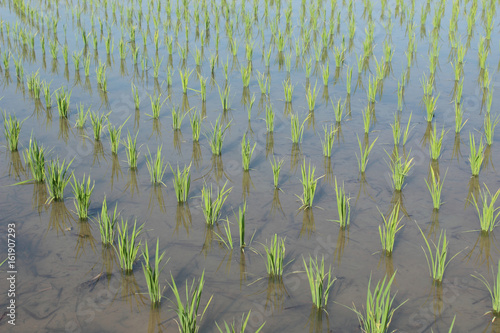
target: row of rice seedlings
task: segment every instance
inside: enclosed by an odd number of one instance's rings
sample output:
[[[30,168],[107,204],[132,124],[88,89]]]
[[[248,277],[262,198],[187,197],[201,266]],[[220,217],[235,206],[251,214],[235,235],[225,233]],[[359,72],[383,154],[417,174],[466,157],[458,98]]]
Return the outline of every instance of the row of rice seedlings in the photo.
[[[212,130],[207,134],[207,138],[212,151],[212,154],[216,156],[220,156],[222,152],[222,146],[224,139],[226,130],[229,128],[230,124],[229,122],[225,127],[222,122],[219,116],[216,120],[215,125],[212,126]]]
[[[126,153],[128,164],[130,168],[130,169],[134,170],[137,168],[137,164],[139,153],[137,149],[137,142],[138,131],[136,134],[134,138],[133,139],[129,131],[127,135],[127,140],[123,142],[123,144],[126,148]]]
[[[382,245],[383,250],[388,257],[392,254],[394,246],[396,233],[404,226],[399,224],[403,218],[399,219],[400,205],[398,202],[393,208],[390,214],[387,218],[379,211],[379,212],[383,219],[383,226],[379,226],[379,232],[380,238]]]
[[[313,260],[310,256],[308,265],[303,257],[303,261],[311,292],[312,300],[314,306],[318,309],[326,309],[328,301],[329,293],[333,285],[336,280],[336,278],[332,276],[332,272],[331,265],[325,272],[324,256],[319,263],[317,257]]]
[[[43,145],[39,146],[37,140],[31,136],[28,147],[23,153],[23,158],[25,163],[29,168],[31,172],[34,181],[40,183],[44,182],[46,177],[45,164],[45,156],[46,150]]]
[[[306,163],[304,158],[303,164],[301,166],[301,174],[302,176],[301,181],[303,188],[303,193],[302,197],[297,196],[301,201],[302,205],[301,205],[300,209],[304,209],[311,208],[313,205],[314,198],[317,186],[318,180],[324,176],[315,178],[315,167],[309,162],[307,169],[306,167]]]
[[[404,157],[400,156],[397,154],[394,156],[390,156],[391,160],[389,164],[391,171],[391,175],[394,189],[397,191],[401,191],[403,189],[405,180],[410,171],[414,164],[412,157],[410,160],[408,156]]]
[[[8,148],[11,151],[17,151],[18,147],[19,137],[22,125],[26,119],[19,121],[15,114],[13,117],[10,113],[7,117],[7,114],[4,110],[3,114],[4,128],[4,135],[7,142]]]
[[[216,325],[220,333],[234,333],[238,332],[240,333],[244,333],[248,324],[249,319],[251,314],[250,310],[247,315],[243,314],[241,320],[241,322],[239,330],[237,330],[236,325],[233,318],[233,322],[229,324],[225,321],[224,322],[224,329],[219,326],[217,322]],[[256,331],[255,329],[255,333],[259,333],[265,325],[265,321]]]
[[[161,293],[162,291],[160,287],[160,274],[163,269],[165,265],[161,267],[160,266],[162,262],[166,252],[162,252],[160,256],[159,247],[159,238],[157,238],[155,257],[154,266],[151,265],[150,261],[149,250],[148,245],[146,240],[145,245],[142,251],[142,255],[146,264],[142,263],[142,266],[147,285],[152,307],[154,308],[159,306],[161,301]]]
[[[338,220],[333,220],[333,222],[339,223],[341,229],[343,230],[349,227],[350,223],[350,212],[351,214],[350,200],[351,198],[347,195],[343,183],[342,187],[338,186],[336,176],[335,178],[335,189],[337,206],[338,216],[339,216]]]
[[[182,298],[173,276],[171,276],[172,282],[170,286],[176,300],[174,303],[174,310],[177,314],[178,320],[176,321],[180,332],[185,333],[193,333],[198,332],[199,329],[198,320],[202,320],[207,309],[211,302],[213,295],[209,300],[206,305],[201,314],[198,314],[204,283],[204,270],[197,284],[195,284],[195,280],[193,277],[193,281],[189,287],[186,279],[185,302]]]
[[[163,177],[165,173],[167,166],[162,155],[162,145],[157,147],[157,151],[154,159],[148,147],[148,153],[146,156],[146,165],[150,176],[150,180],[152,184],[157,185],[161,184],[165,185],[163,182]]]
[[[100,114],[97,112],[90,112],[89,114],[95,141],[100,141],[102,131],[103,131],[105,126],[104,123],[108,118],[108,114]]]
[[[73,183],[71,183],[72,189],[73,187],[74,202],[77,212],[77,214],[80,220],[86,220],[88,217],[88,211],[91,202],[90,198],[93,191],[95,185],[95,181],[91,184],[90,174],[86,181],[85,179],[85,173],[81,182],[79,182],[73,174]]]
[[[244,172],[249,170],[250,161],[256,146],[255,142],[253,146],[251,146],[249,138],[247,141],[246,136],[246,132],[243,136],[241,143],[242,163]]]
[[[182,203],[187,202],[190,188],[191,181],[191,177],[190,173],[191,163],[187,166],[185,166],[181,172],[178,165],[176,172],[171,168],[172,174],[173,172],[174,177],[173,181],[174,189],[178,203]]]
[[[445,131],[443,127],[440,136],[438,136],[437,131],[437,126],[434,126],[434,128],[432,132],[431,130],[430,137],[430,141],[429,150],[431,159],[435,161],[438,160],[441,154],[442,146],[442,142],[447,131]]]
[[[369,145],[365,145],[364,147],[359,138],[359,136],[357,136],[358,143],[360,151],[360,156],[358,157],[356,153],[356,155],[358,163],[359,173],[364,174],[366,170],[367,164],[369,159],[369,155],[374,146],[375,142],[377,141],[378,137]]]
[[[471,169],[472,176],[478,176],[484,159],[484,145],[481,137],[478,147],[476,147],[474,135],[469,132],[469,145],[470,147],[469,162]]]
[[[121,223],[118,227],[118,231],[117,248],[115,248],[117,252],[118,257],[120,266],[124,273],[128,274],[132,272],[134,263],[136,260],[139,249],[141,245],[141,240],[136,245],[136,240],[137,240],[144,226],[144,224],[137,228],[137,221],[134,221],[134,225],[132,230],[130,233],[128,226],[128,221],[122,218]]]
[[[275,234],[271,239],[269,246],[264,244],[263,244],[266,256],[266,269],[268,274],[270,278],[276,279],[280,279],[282,277],[285,265],[284,263],[285,255],[285,238],[282,238]]]
[[[55,91],[55,94],[57,105],[59,116],[64,118],[68,118],[69,112],[69,108],[71,95],[72,93],[71,92],[67,92],[63,86]]]
[[[330,127],[328,130],[328,126],[325,125],[323,129],[324,129],[324,139],[325,140],[321,141],[323,150],[323,156],[330,159],[332,151],[335,137],[336,130],[333,125],[330,125]]]
[[[223,187],[219,189],[216,197],[214,197],[213,188],[211,184],[209,188],[206,184],[203,185],[202,190],[201,198],[202,204],[202,208],[206,223],[209,226],[213,226],[219,219],[221,212],[222,207],[233,187],[226,189],[227,181]]]
[[[431,179],[432,179],[431,183],[429,183],[426,178],[425,180],[426,184],[429,191],[430,192],[433,203],[433,207],[435,210],[439,210],[440,206],[442,205],[441,198],[441,194],[446,174],[445,175],[441,181],[440,176],[440,175],[435,172],[433,168],[431,168]]]
[[[117,213],[117,203],[115,206],[113,213],[110,215],[108,212],[106,197],[105,195],[102,203],[101,212],[97,219],[97,222],[99,226],[99,230],[102,244],[106,247],[113,246],[116,230],[115,232],[115,228],[119,213]]]
[[[498,265],[498,270],[494,281],[492,286],[489,282],[482,274],[476,275],[471,275],[480,281],[484,284],[488,291],[490,295],[492,303],[492,313],[495,318],[500,317],[500,259]]]
[[[481,231],[484,233],[488,233],[492,232],[497,223],[500,212],[496,212],[500,209],[500,207],[495,207],[496,202],[500,194],[500,189],[494,194],[491,193],[485,183],[484,185],[484,189],[480,189],[479,192],[481,201],[482,209],[479,208],[478,201],[474,195],[472,197],[474,206],[476,209],[480,223]]]
[[[70,181],[72,173],[73,172],[69,173],[69,168],[72,164],[73,160],[66,164],[65,158],[60,164],[58,157],[55,162],[52,160],[49,164],[47,168],[46,178],[47,186],[49,194],[49,198],[48,202],[55,201],[62,201],[64,197],[64,190],[66,186]]]

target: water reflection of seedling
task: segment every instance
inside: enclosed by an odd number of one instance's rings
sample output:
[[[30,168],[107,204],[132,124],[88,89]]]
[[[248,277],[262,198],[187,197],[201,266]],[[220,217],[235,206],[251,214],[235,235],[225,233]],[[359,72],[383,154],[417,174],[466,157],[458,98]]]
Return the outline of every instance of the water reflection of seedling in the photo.
[[[486,279],[482,274],[476,275],[471,275],[475,278],[482,282],[487,289],[490,294],[492,302],[492,310],[491,312],[495,318],[500,317],[500,260],[498,266],[498,270],[496,276],[496,278],[493,283],[493,287]]]
[[[17,151],[18,147],[19,137],[22,126],[25,120],[19,121],[15,114],[13,117],[10,113],[7,117],[7,114],[5,110],[2,115],[3,115],[4,127],[4,135],[7,142],[7,146],[10,151]]]
[[[91,202],[90,198],[93,191],[95,184],[95,180],[91,187],[91,182],[90,175],[86,181],[85,178],[85,173],[81,182],[79,182],[73,174],[73,182],[71,184],[73,191],[74,198],[74,202],[77,212],[77,214],[80,220],[86,220],[88,217],[88,209]]]
[[[141,245],[140,240],[138,244],[136,244],[136,240],[137,240],[144,226],[144,224],[137,228],[137,221],[135,221],[132,231],[130,233],[128,226],[128,221],[122,218],[121,223],[118,227],[118,232],[117,247],[115,247],[118,257],[121,269],[126,274],[132,273],[133,269],[133,265],[137,257],[138,252]]]
[[[205,219],[208,226],[213,226],[219,219],[222,207],[233,187],[226,189],[227,181],[223,187],[219,189],[216,197],[215,198],[212,186],[210,184],[210,188],[205,184],[203,185],[202,190],[201,199],[202,197],[202,208]]]
[[[148,291],[150,298],[151,302],[151,306],[155,308],[159,306],[161,301],[161,295],[162,291],[160,288],[160,282],[159,280],[161,271],[162,271],[165,265],[160,267],[164,257],[165,253],[164,251],[160,256],[159,247],[159,238],[157,238],[155,257],[154,266],[151,265],[150,260],[148,245],[146,240],[142,253],[145,263],[146,264],[142,263],[143,272],[147,283]]]
[[[394,248],[395,240],[396,233],[404,226],[399,224],[403,218],[399,219],[399,214],[400,208],[399,204],[396,204],[387,218],[379,211],[379,212],[383,219],[383,226],[379,226],[379,232],[380,238],[382,245],[383,250],[387,256],[391,256]]]

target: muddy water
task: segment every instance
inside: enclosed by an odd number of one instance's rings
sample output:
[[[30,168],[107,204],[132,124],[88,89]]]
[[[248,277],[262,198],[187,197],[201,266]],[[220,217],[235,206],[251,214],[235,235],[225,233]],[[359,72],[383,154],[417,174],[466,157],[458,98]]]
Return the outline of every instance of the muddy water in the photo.
[[[169,300],[173,296],[167,284],[173,279],[179,284],[205,274],[206,282],[202,306],[214,295],[200,327],[202,331],[216,332],[215,322],[229,321],[251,310],[250,332],[265,322],[264,332],[356,331],[359,326],[355,313],[346,307],[363,308],[370,274],[373,282],[397,271],[394,287],[396,305],[408,300],[397,312],[390,326],[402,332],[446,331],[456,315],[455,332],[498,331],[497,323],[491,324],[489,293],[471,274],[480,273],[492,281],[491,265],[497,265],[498,243],[494,234],[489,237],[480,236],[477,214],[468,201],[483,182],[494,192],[499,186],[495,168],[498,164],[497,141],[489,149],[489,158],[478,179],[470,178],[468,132],[481,136],[485,110],[478,81],[477,46],[483,33],[480,4],[476,24],[465,59],[463,99],[466,123],[460,136],[454,135],[453,74],[449,63],[450,47],[447,28],[451,13],[451,2],[447,4],[440,33],[440,52],[435,91],[440,94],[434,125],[447,130],[438,167],[441,174],[446,176],[442,197],[445,203],[436,215],[424,180],[431,176],[427,130],[420,81],[429,71],[427,55],[435,3],[431,4],[424,35],[419,30],[421,3],[415,7],[417,50],[409,75],[401,118],[404,126],[412,112],[412,128],[407,145],[398,149],[414,158],[415,163],[402,193],[393,193],[387,161],[393,148],[391,125],[397,106],[397,83],[406,64],[406,23],[409,17],[394,13],[395,3],[389,2],[394,27],[391,40],[385,33],[380,4],[373,5],[375,56],[380,60],[384,38],[392,42],[396,52],[375,105],[376,120],[368,136],[369,143],[377,138],[364,179],[358,173],[356,155],[359,151],[356,135],[363,139],[362,111],[367,104],[366,90],[370,71],[375,74],[375,61],[371,58],[369,70],[358,77],[355,53],[361,53],[366,21],[361,3],[354,4],[357,28],[352,48],[336,78],[333,51],[329,56],[330,78],[327,90],[321,82],[321,64],[315,64],[313,47],[303,58],[296,58],[291,40],[292,70],[288,74],[273,46],[269,70],[265,67],[258,24],[263,24],[266,51],[270,46],[271,32],[264,18],[264,3],[259,3],[259,23],[254,25],[253,75],[249,89],[243,89],[239,67],[246,65],[244,46],[241,42],[236,59],[230,52],[222,18],[219,62],[211,79],[209,56],[215,51],[214,11],[211,15],[211,33],[203,64],[197,69],[194,60],[195,48],[201,45],[194,28],[190,30],[187,69],[194,69],[188,87],[199,90],[196,72],[208,78],[205,104],[193,89],[183,95],[178,73],[183,63],[175,49],[170,60],[165,43],[160,44],[159,57],[164,57],[158,81],[154,79],[150,60],[144,71],[140,62],[134,66],[130,50],[122,62],[118,50],[120,24],[110,25],[115,51],[107,58],[104,41],[107,31],[100,35],[98,21],[93,20],[99,41],[96,53],[89,36],[90,76],[85,78],[83,63],[76,73],[70,55],[83,49],[80,26],[91,32],[90,9],[84,9],[79,23],[65,4],[59,4],[58,38],[60,45],[68,44],[70,59],[66,68],[60,47],[57,62],[51,59],[48,42],[53,36],[51,28],[37,24],[25,24],[31,33],[38,31],[34,51],[24,51],[12,33],[19,16],[11,2],[2,3],[3,33],[0,38],[2,52],[10,51],[16,59],[23,55],[24,76],[39,70],[40,77],[51,82],[52,91],[62,86],[72,89],[70,121],[59,118],[55,102],[47,109],[44,100],[34,101],[23,82],[16,79],[13,58],[7,71],[2,64],[2,109],[24,120],[20,140],[20,153],[10,153],[2,141],[0,218],[3,235],[9,223],[16,223],[17,305],[16,328],[28,332],[177,331],[177,324]],[[105,195],[110,208],[117,204],[123,218],[145,225],[141,239],[151,244],[159,237],[161,249],[170,259],[161,276],[164,298],[160,310],[151,310],[145,281],[139,261],[132,275],[122,276],[115,253],[101,246],[96,218]],[[73,160],[71,168],[78,178],[89,173],[95,182],[89,222],[80,222],[76,216],[70,187],[66,188],[64,202],[45,204],[47,192],[43,185],[31,184],[7,186],[31,178],[21,154],[32,135],[51,150],[49,157]],[[207,230],[200,206],[203,182],[221,186],[226,182],[232,189],[222,214],[234,223],[234,211],[247,200],[247,238],[253,240],[244,254],[223,248],[214,232],[222,232],[222,225]],[[127,120],[121,137],[138,131],[139,165],[136,172],[129,170],[123,145],[113,157],[105,130],[101,143],[94,141],[89,120],[83,131],[74,128],[78,103],[109,116],[110,122],[117,126]],[[145,157],[148,148],[153,151],[159,144],[171,166],[193,164],[189,204],[177,206],[170,169],[166,172],[165,187],[151,187]],[[187,116],[180,131],[172,131],[170,110],[174,105],[185,111],[193,108],[205,115],[203,134],[220,114],[230,123],[220,159],[212,156],[207,138],[202,134],[199,144],[193,144]],[[303,271],[302,257],[322,255],[337,277],[326,313],[316,314],[312,309],[307,279]],[[447,232],[450,254],[460,253],[447,268],[442,286],[433,286],[421,247],[424,243],[416,224],[437,240],[441,229]],[[339,126],[331,160],[323,158],[321,146],[323,126],[336,123],[330,100],[346,99],[346,65],[354,68],[349,112]],[[267,280],[262,245],[276,233],[286,238],[287,265],[282,283]],[[394,253],[389,258],[382,254],[378,231],[382,213],[388,213],[395,202],[402,202],[404,228],[398,233]],[[321,177],[312,210],[300,210],[300,165],[304,159],[316,167],[316,175]],[[320,88],[313,116],[306,121],[303,142],[297,147],[290,142],[290,113],[297,113],[302,122],[308,114],[305,93],[307,84]],[[352,220],[350,228],[343,233],[332,220],[337,218],[333,178],[343,182],[351,196]],[[222,114],[217,86],[225,83],[223,64],[228,58],[232,108]],[[242,172],[240,144],[244,131],[256,145],[249,172]],[[488,60],[492,88],[498,82],[498,39],[495,25]],[[166,100],[158,120],[151,120],[149,95],[161,91]],[[280,177],[281,191],[274,190],[269,160],[273,155],[284,160]],[[108,92],[103,95],[96,83],[95,68],[100,61],[107,63]],[[142,30],[148,32],[147,59],[155,58],[154,25],[142,18]],[[271,95],[261,96],[257,81],[257,71],[271,74]],[[276,114],[274,134],[267,134],[264,120],[266,103],[271,103]],[[289,77],[295,86],[292,104],[285,104],[281,82]],[[294,37],[299,37],[300,3],[293,2]],[[140,109],[136,111],[130,91],[130,81],[138,87],[141,99]],[[348,35],[348,24],[340,24],[333,45],[340,46],[343,34]],[[460,11],[458,32],[467,43],[466,20]],[[56,9],[32,2],[31,6],[51,15]],[[304,67],[311,57],[314,71],[307,82]],[[184,18],[180,18],[179,44],[185,45]],[[146,57],[139,32],[136,37],[140,58]],[[15,331],[4,316],[0,321],[1,330]],[[247,116],[248,100],[255,94],[250,123]],[[167,66],[172,66],[172,86],[166,86]],[[39,36],[46,35],[46,56],[42,54]],[[2,277],[0,287],[5,296],[9,285]],[[349,8],[339,2],[338,6],[343,18]],[[269,16],[275,17],[275,4],[269,5]],[[176,23],[174,1],[172,5],[172,25]],[[9,299],[3,296],[0,303],[4,310]],[[492,112],[500,102],[494,94]],[[104,20],[106,12],[101,8],[97,15]],[[112,6],[107,4],[107,13],[112,18]],[[123,23],[126,19],[128,4],[124,6]],[[7,239],[3,237],[0,243],[6,250]],[[135,3],[133,22],[138,21]],[[245,34],[239,17],[241,38]],[[323,3],[327,14],[331,4]],[[122,20],[118,9],[115,20]]]

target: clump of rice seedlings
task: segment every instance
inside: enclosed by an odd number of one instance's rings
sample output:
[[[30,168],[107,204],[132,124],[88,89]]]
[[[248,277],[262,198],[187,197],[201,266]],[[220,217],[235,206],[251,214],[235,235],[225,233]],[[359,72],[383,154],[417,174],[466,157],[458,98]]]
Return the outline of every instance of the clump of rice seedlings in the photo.
[[[429,95],[425,96],[424,97],[424,102],[426,110],[427,116],[426,118],[427,122],[432,122],[435,113],[437,102],[438,99],[440,94],[436,95],[438,96],[433,97]]]
[[[90,76],[90,72],[91,58],[89,53],[84,59],[84,69],[85,77],[89,77]]]
[[[131,83],[131,87],[132,95],[134,99],[135,109],[138,110],[140,105],[140,99],[138,89],[133,83]]]
[[[209,140],[209,144],[211,148],[212,152],[213,155],[220,156],[222,151],[222,146],[224,139],[226,130],[229,128],[230,124],[229,122],[225,127],[221,122],[220,118],[219,116],[216,120],[216,121],[214,126],[212,126],[212,130],[207,134],[207,139]]]
[[[493,283],[493,287],[486,279],[482,274],[479,274],[479,276],[473,275],[472,276],[480,281],[485,285],[489,292],[491,297],[492,303],[492,311],[491,311],[494,317],[499,317],[500,315],[500,260],[499,260],[497,273],[496,278]]]
[[[367,93],[368,101],[373,104],[376,100],[377,86],[377,82],[376,78],[370,75],[369,82],[368,90]]]
[[[67,93],[63,86],[57,90],[55,92],[56,99],[59,116],[64,118],[68,118],[70,101],[71,96],[71,92]]]
[[[350,223],[350,197],[347,196],[345,191],[344,184],[342,184],[342,187],[338,186],[336,178],[335,176],[335,191],[336,195],[337,207],[339,218],[338,220],[333,220],[333,222],[338,222],[341,229],[345,229],[349,227]]]
[[[248,87],[250,83],[252,68],[251,64],[250,62],[246,68],[242,66],[241,68],[241,72],[243,87],[244,88]]]
[[[409,159],[406,157],[404,158],[397,155],[391,158],[391,162],[389,164],[391,170],[391,174],[393,183],[393,186],[396,191],[401,191],[404,186],[404,184],[406,177],[413,166],[413,158]]]
[[[199,79],[200,85],[200,91],[201,99],[204,103],[206,100],[206,85],[208,78],[204,78],[200,75]]]
[[[95,184],[95,180],[91,187],[91,182],[90,175],[85,181],[85,173],[81,182],[79,182],[73,174],[73,183],[71,183],[73,190],[74,198],[74,202],[77,212],[78,216],[80,220],[86,220],[88,217],[88,209],[91,202],[90,198],[93,191]]]
[[[187,202],[190,188],[191,181],[191,177],[190,173],[191,163],[187,166],[185,166],[181,172],[178,165],[176,172],[170,167],[172,172],[174,176],[173,183],[176,196],[178,203],[182,203]]]
[[[104,129],[105,125],[104,124],[105,120],[107,120],[107,115],[103,114],[99,114],[98,112],[90,112],[90,118],[95,141],[100,141],[100,137],[103,129]]]
[[[105,92],[107,91],[107,86],[106,69],[106,65],[99,62],[99,64],[97,68],[96,69],[96,76],[97,84],[100,89]]]
[[[441,134],[439,137],[437,134],[437,129],[436,131],[437,126],[435,126],[430,136],[430,142],[429,149],[432,160],[437,161],[441,153],[442,146],[442,142],[446,133],[443,127]]]
[[[237,216],[239,231],[239,238],[240,250],[243,252],[246,245],[245,240],[245,221],[246,205],[246,201],[245,201],[242,206],[239,207],[238,212],[238,218]]]
[[[47,83],[46,81],[42,81],[41,86],[42,84],[42,91],[43,89],[46,104],[46,108],[48,109],[51,107],[52,101],[52,95],[50,91],[50,87],[51,83]]]
[[[395,271],[391,278],[387,280],[387,276],[377,283],[373,292],[371,290],[371,275],[368,284],[366,303],[365,314],[361,313],[354,305],[352,309],[356,314],[362,330],[364,332],[380,332],[382,333],[389,332],[389,326],[396,310],[400,308],[407,301],[405,301],[393,309],[393,305],[396,294],[391,297],[391,287],[396,273]]]
[[[292,143],[297,144],[302,142],[302,139],[304,130],[304,126],[306,119],[305,119],[301,125],[297,114],[292,114],[290,120],[291,118],[291,137]]]
[[[369,133],[371,121],[371,112],[370,107],[368,104],[365,108],[363,113],[362,114],[364,130],[364,133],[367,134]]]
[[[257,79],[260,91],[261,91],[261,94],[266,95],[264,94],[269,93],[270,89],[270,78],[264,74],[257,71]]]
[[[190,71],[189,72],[187,68],[183,71],[179,70],[179,74],[180,76],[182,89],[184,94],[186,94],[187,93],[189,78],[193,71],[193,70]]]
[[[146,156],[146,163],[147,167],[150,177],[151,183],[155,185],[163,184],[163,177],[167,167],[165,164],[164,158],[162,156],[162,145],[157,147],[157,151],[154,159],[148,147],[148,153]]]
[[[437,176],[433,168],[431,168],[431,173],[432,181],[429,185],[429,182],[425,179],[426,184],[429,191],[431,195],[433,203],[433,207],[435,210],[439,210],[440,206],[442,205],[441,198],[441,194],[446,174],[442,181],[441,180],[439,174]]]
[[[137,167],[137,162],[139,153],[138,153],[136,141],[137,141],[138,131],[136,134],[133,140],[129,131],[127,135],[127,140],[123,142],[123,144],[126,148],[126,153],[127,159],[130,169],[135,170]]]
[[[272,104],[268,104],[267,106],[266,104],[266,116],[265,120],[266,124],[266,129],[268,133],[270,133],[274,132],[274,123],[275,113],[274,113]]]
[[[273,176],[274,187],[277,189],[278,188],[279,180],[279,176],[281,168],[284,162],[284,160],[283,159],[279,160],[275,160],[277,159],[273,156],[273,160],[271,161],[270,162],[272,168]]]
[[[19,121],[15,114],[13,117],[10,113],[7,118],[7,114],[4,110],[3,114],[4,128],[4,135],[7,142],[8,149],[11,151],[17,151],[18,147],[19,137],[22,126],[25,120]]]
[[[30,137],[28,148],[23,152],[23,156],[25,164],[29,166],[34,181],[40,183],[45,181],[46,172],[45,171],[45,154],[46,150],[43,146],[39,146],[35,138]]]
[[[325,272],[324,256],[319,263],[317,257],[313,260],[310,256],[308,265],[303,257],[303,261],[311,292],[312,300],[314,306],[318,309],[326,309],[330,290],[336,280],[336,278],[332,276],[331,269],[331,265]]]
[[[79,107],[78,105],[77,108],[77,119],[75,125],[76,128],[78,128],[82,129],[85,125],[88,115],[90,111],[90,106],[86,112],[85,113],[85,109],[83,103],[80,103]]]
[[[154,119],[159,119],[159,116],[161,108],[167,100],[165,98],[162,103],[161,99],[162,95],[160,92],[159,94],[155,94],[155,96],[149,95],[151,103],[152,114],[145,114],[148,116]]]
[[[323,154],[324,157],[330,158],[331,156],[333,146],[335,137],[336,130],[332,124],[329,128],[325,125],[323,129],[324,129],[324,138],[322,142]]]
[[[479,219],[482,233],[488,233],[492,232],[497,223],[496,223],[500,214],[500,212],[496,212],[500,209],[500,207],[495,207],[496,201],[500,194],[500,188],[496,193],[492,195],[485,183],[484,185],[484,189],[480,189],[479,191],[482,207],[482,209],[479,208],[478,202],[475,196],[472,196],[474,205],[478,214]]]
[[[285,100],[286,103],[291,103],[292,101],[292,97],[294,89],[294,85],[292,85],[290,79],[286,79],[288,80],[283,81],[282,85],[284,90]]]
[[[186,280],[186,299],[184,304],[180,293],[172,275],[172,284],[170,284],[171,289],[176,299],[174,306],[174,310],[177,314],[178,318],[177,324],[180,332],[185,333],[193,333],[198,332],[199,328],[197,322],[202,320],[207,309],[212,299],[212,296],[199,316],[198,312],[204,285],[204,270],[196,286],[194,277],[190,288]]]
[[[303,193],[302,197],[296,196],[302,201],[301,209],[311,208],[313,206],[313,202],[318,181],[321,177],[315,178],[315,170],[316,168],[309,163],[307,169],[305,159],[301,167],[301,176],[302,174],[301,182],[303,186]]]
[[[185,117],[187,114],[187,112],[183,114],[182,115],[182,111],[178,108],[176,110],[175,106],[173,107],[172,108],[172,126],[174,130],[180,130],[181,128],[182,122]]]
[[[455,133],[460,133],[462,129],[467,121],[468,120],[463,121],[463,117],[464,113],[462,109],[462,104],[455,102]]]
[[[334,100],[330,100],[331,103],[334,111],[335,119],[337,123],[340,123],[342,119],[344,110],[345,108],[345,101],[344,104],[341,104],[341,100],[340,97],[335,105],[333,101]]]
[[[114,248],[117,252],[118,257],[120,266],[123,272],[127,274],[133,272],[133,265],[137,257],[138,252],[141,245],[141,240],[137,245],[136,242],[144,226],[144,224],[137,228],[137,221],[134,221],[134,225],[130,234],[128,226],[128,221],[122,218],[121,223],[118,227],[118,231],[117,248]]]
[[[360,151],[360,156],[358,157],[356,153],[356,155],[358,163],[358,167],[361,174],[365,174],[366,168],[369,158],[368,158],[370,153],[373,148],[374,145],[378,138],[378,137],[369,145],[363,146],[360,139],[359,140],[359,136],[357,136],[358,143]]]
[[[488,146],[491,146],[493,142],[493,139],[495,128],[498,123],[500,119],[498,116],[492,123],[490,113],[486,113],[484,117],[484,134]]]
[[[128,117],[123,124],[118,127],[116,127],[109,122],[109,119],[108,122],[108,129],[110,142],[111,150],[112,154],[116,155],[119,147],[121,136],[121,132],[123,127],[128,120]]]
[[[282,277],[284,269],[285,249],[285,241],[286,237],[282,238],[275,234],[271,240],[269,246],[263,244],[266,254],[266,269],[268,274],[270,278],[276,279],[280,279]]]
[[[142,250],[142,255],[146,264],[142,263],[142,266],[147,285],[152,307],[156,307],[160,305],[161,299],[161,295],[160,282],[159,280],[161,271],[163,270],[164,266],[160,267],[164,257],[165,253],[164,251],[160,256],[159,249],[159,238],[157,238],[155,257],[154,267],[151,266],[148,245],[146,240],[145,243],[144,250]]]
[[[248,171],[249,169],[250,161],[254,150],[256,146],[256,143],[254,143],[253,147],[251,146],[250,141],[251,140],[247,140],[246,136],[246,132],[243,136],[241,144],[242,160],[243,169],[244,171]]]
[[[476,147],[474,135],[469,132],[469,136],[470,142],[469,141],[470,149],[469,161],[471,169],[472,175],[473,176],[478,176],[484,159],[484,145],[482,139],[480,139],[479,145],[480,146]]]
[[[394,116],[394,123],[390,125],[392,129],[393,135],[394,145],[397,146],[398,146],[401,138],[401,132],[400,117],[399,113],[395,113]]]
[[[326,66],[322,66],[322,77],[324,85],[325,86],[329,85],[328,84],[329,76],[329,63],[327,63]]]
[[[431,278],[432,278],[434,283],[438,284],[438,285],[442,283],[444,272],[450,261],[454,259],[460,252],[456,254],[450,259],[447,262],[448,248],[449,242],[447,241],[446,232],[447,231],[441,230],[438,240],[437,244],[432,241],[430,241],[434,247],[435,253],[433,254],[429,241],[419,226],[417,225],[425,242],[427,247],[428,253],[425,251],[422,245],[422,249],[424,252],[429,269]]]
[[[232,237],[230,224],[229,219],[226,219],[226,223],[227,224],[223,225],[226,236],[226,239],[217,233],[215,233],[219,240],[227,249],[232,250],[233,250],[233,242]]]
[[[56,161],[51,161],[48,166],[46,175],[47,175],[46,181],[49,194],[49,202],[53,201],[62,201],[64,196],[64,190],[66,186],[70,181],[72,173],[69,173],[69,168],[74,160],[71,160],[67,165],[64,159],[60,165],[58,157]]]
[[[192,130],[192,136],[193,142],[198,142],[199,140],[201,129],[201,121],[202,121],[201,117],[198,112],[194,112],[193,116],[190,118],[190,122]]]
[[[403,218],[399,218],[400,205],[398,202],[393,208],[390,214],[387,218],[379,211],[383,219],[383,226],[379,226],[379,232],[380,238],[382,245],[383,250],[388,257],[392,254],[394,246],[396,233],[404,226],[399,224]]]
[[[225,89],[221,89],[219,85],[218,88],[218,90],[221,103],[224,112],[230,109],[230,101],[229,97],[230,91],[230,85],[228,85],[226,84],[224,88]]]
[[[308,109],[310,112],[314,110],[316,102],[317,94],[318,96],[319,91],[316,90],[317,85],[317,81],[313,89],[311,89],[311,85],[308,86],[306,93],[306,99],[308,107]]]
[[[407,125],[403,134],[403,146],[406,145],[409,135],[409,134],[411,131],[410,127],[412,115],[412,113],[411,112],[408,120]]]
[[[98,222],[101,239],[102,244],[106,247],[112,246],[114,242],[116,222],[119,214],[117,212],[117,203],[112,215],[108,214],[108,210],[107,205],[106,198],[105,196],[102,204],[101,213],[98,217]]]
[[[233,333],[237,332],[244,333],[245,331],[250,317],[251,311],[249,311],[247,315],[243,314],[241,320],[241,326],[239,330],[239,332],[236,328],[236,324],[233,318],[233,322],[229,325],[225,320],[224,323],[224,329],[222,329],[216,322],[216,325],[220,333]],[[255,333],[259,333],[265,325],[265,321],[255,332]]]
[[[212,185],[208,188],[205,183],[202,189],[202,208],[205,219],[208,226],[212,226],[218,221],[222,207],[233,187],[226,189],[227,181],[222,188],[218,190],[217,196],[215,198],[214,195]]]

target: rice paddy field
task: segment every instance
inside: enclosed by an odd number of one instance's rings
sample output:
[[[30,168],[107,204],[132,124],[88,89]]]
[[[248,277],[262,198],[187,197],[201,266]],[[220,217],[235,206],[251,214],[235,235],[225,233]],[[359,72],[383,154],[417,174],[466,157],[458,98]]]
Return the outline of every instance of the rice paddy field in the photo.
[[[91,0],[0,0],[0,107],[4,131],[0,144],[0,294],[0,331],[5,332],[245,332],[421,332],[500,332],[500,284],[498,232],[499,182],[498,124],[500,51],[498,0],[401,0],[219,0]]]

